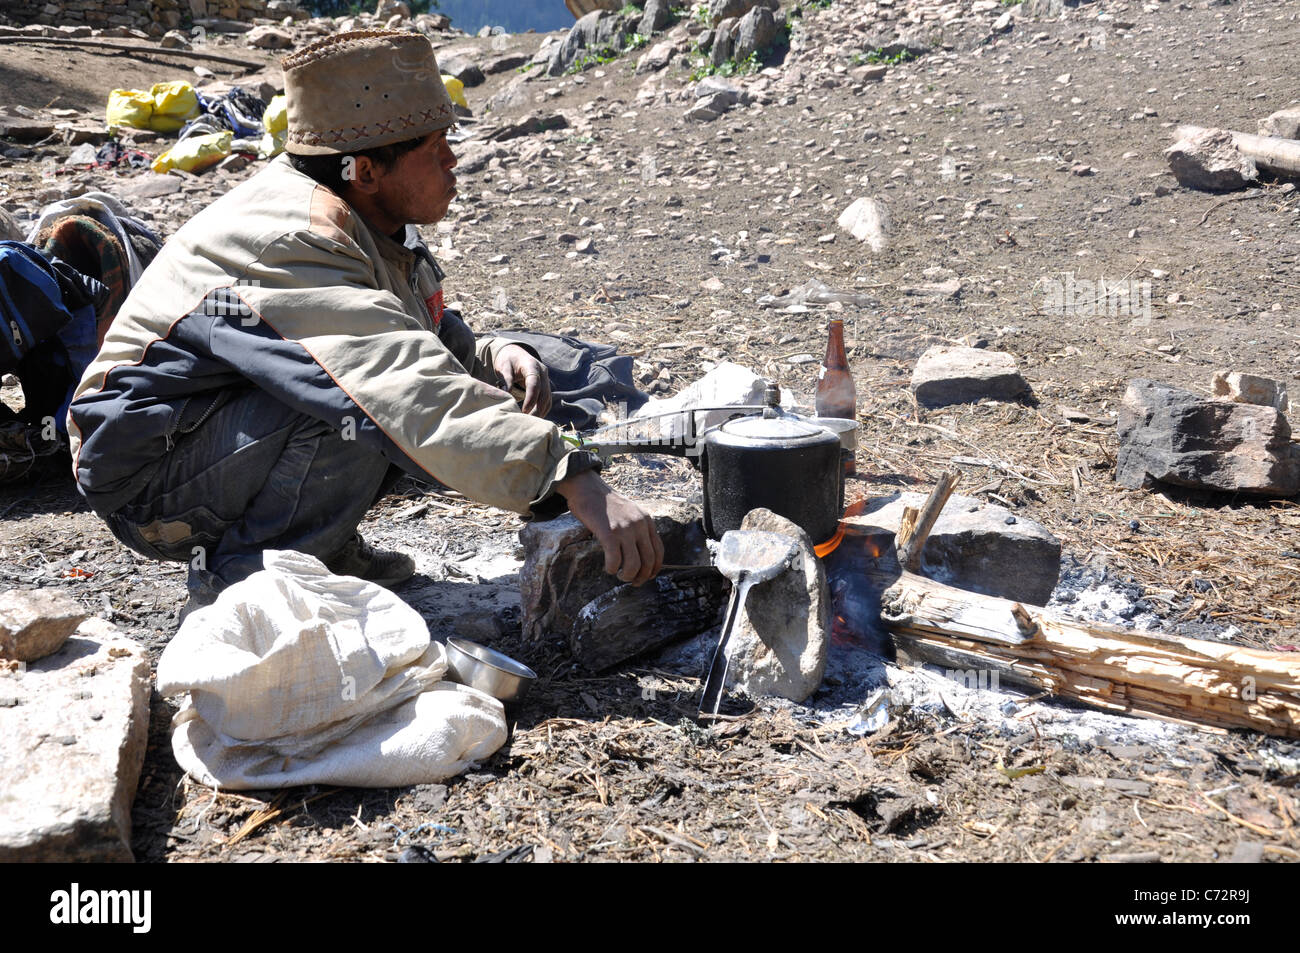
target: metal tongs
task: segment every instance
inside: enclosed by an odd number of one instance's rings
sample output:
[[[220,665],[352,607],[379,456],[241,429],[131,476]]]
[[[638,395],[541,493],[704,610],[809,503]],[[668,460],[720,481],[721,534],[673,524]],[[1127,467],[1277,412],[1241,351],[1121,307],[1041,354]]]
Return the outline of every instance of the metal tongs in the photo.
[[[791,537],[775,532],[742,529],[725,532],[716,548],[715,567],[733,583],[732,589],[723,626],[701,697],[699,713],[702,719],[716,719],[730,661],[729,642],[735,622],[752,586],[770,581],[787,569],[797,567],[800,552],[797,542]]]

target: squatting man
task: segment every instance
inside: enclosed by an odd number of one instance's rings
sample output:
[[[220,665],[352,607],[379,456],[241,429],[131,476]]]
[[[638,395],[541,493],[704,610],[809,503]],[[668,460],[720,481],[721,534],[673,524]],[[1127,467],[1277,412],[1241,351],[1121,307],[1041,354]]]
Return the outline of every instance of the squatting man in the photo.
[[[456,193],[455,158],[446,136],[456,117],[428,40],[419,34],[364,30],[323,39],[283,59],[289,126],[285,154],[191,219],[173,237],[134,287],[77,390],[69,415],[75,474],[83,496],[121,542],[146,557],[190,563],[188,610],[212,601],[220,590],[261,568],[265,549],[293,549],[319,557],[332,571],[392,586],[414,574],[409,556],[372,550],[356,531],[363,514],[404,473],[437,480],[476,500],[525,515],[546,517],[568,508],[603,545],[606,571],[637,585],[657,574],[664,548],[647,513],[600,480],[598,459],[566,443],[545,416],[552,401],[545,367],[526,346],[475,336],[457,313],[444,308],[440,269],[414,227],[443,220]]]

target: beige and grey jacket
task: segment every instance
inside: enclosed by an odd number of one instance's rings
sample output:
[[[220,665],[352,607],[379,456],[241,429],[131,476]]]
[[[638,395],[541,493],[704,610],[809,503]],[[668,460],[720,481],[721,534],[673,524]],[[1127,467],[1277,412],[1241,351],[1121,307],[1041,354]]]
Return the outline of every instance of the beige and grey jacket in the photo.
[[[415,475],[429,475],[473,499],[523,514],[549,496],[554,482],[591,465],[587,454],[574,454],[553,424],[521,413],[509,395],[492,385],[493,339],[477,342],[453,311],[443,311],[439,269],[411,227],[405,245],[373,231],[339,196],[294,169],[284,155],[190,220],[174,235],[132,290],[77,390],[68,415],[76,478],[91,507],[105,516],[134,499],[179,435],[196,428],[212,409],[243,387],[259,387],[300,412],[333,424]]]

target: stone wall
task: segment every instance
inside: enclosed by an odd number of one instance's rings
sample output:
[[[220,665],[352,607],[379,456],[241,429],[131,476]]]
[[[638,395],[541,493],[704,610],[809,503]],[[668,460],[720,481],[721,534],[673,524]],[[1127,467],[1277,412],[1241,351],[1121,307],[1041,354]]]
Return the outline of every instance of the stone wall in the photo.
[[[3,9],[4,15],[20,24],[40,24],[54,26],[86,26],[98,29],[117,27],[140,29],[156,34],[181,27],[184,22],[208,18],[218,18],[247,21],[266,16],[267,0],[8,0]]]

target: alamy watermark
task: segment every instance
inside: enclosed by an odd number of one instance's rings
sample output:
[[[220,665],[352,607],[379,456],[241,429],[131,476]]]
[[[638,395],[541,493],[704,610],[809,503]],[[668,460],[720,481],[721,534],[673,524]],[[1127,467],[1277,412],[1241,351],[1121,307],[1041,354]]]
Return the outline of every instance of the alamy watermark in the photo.
[[[240,317],[240,324],[247,327],[258,323],[259,315],[237,295],[240,288],[256,288],[262,286],[259,279],[238,279],[230,286],[208,295],[204,300],[200,312],[206,316],[223,317]]]
[[[1112,281],[1102,278],[1096,280],[1076,278],[1071,271],[1062,278],[1041,278],[1034,288],[1043,295],[1041,310],[1048,313],[1073,317],[1109,316],[1113,317],[1126,316],[1150,319],[1152,314],[1152,290],[1150,281],[1127,278]]]

